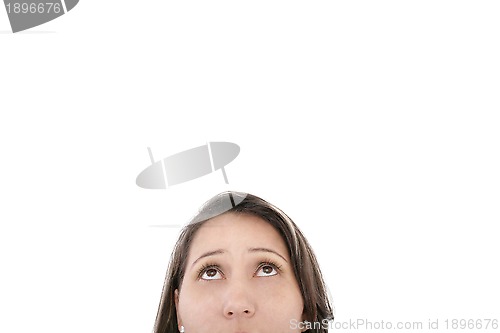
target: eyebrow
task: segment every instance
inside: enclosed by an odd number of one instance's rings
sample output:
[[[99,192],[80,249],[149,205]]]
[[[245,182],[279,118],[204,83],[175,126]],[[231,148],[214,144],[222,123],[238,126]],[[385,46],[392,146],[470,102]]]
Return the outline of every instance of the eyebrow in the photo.
[[[289,262],[285,259],[286,258],[274,250],[266,248],[259,247],[261,248],[251,248],[250,247],[249,252],[262,252],[273,253],[277,255],[282,258],[285,262]]]
[[[210,251],[203,254],[197,259],[193,262],[192,266],[194,266],[197,262],[203,258],[210,256],[217,255],[225,253],[225,251],[221,249],[217,249],[219,250]]]
[[[286,262],[289,262],[285,259],[286,258],[274,250],[266,248],[260,247],[257,248],[250,248],[249,247],[248,252],[262,252],[271,253],[275,254],[280,257]],[[193,266],[200,260],[206,257],[217,255],[224,254],[226,251],[222,249],[218,249],[216,250],[207,252],[203,254],[194,261],[192,265]]]

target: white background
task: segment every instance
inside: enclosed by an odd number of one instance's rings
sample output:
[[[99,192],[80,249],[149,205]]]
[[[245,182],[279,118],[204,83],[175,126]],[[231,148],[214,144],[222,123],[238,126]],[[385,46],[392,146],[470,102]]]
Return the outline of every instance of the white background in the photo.
[[[362,318],[374,321],[424,321],[430,319],[500,319],[498,251],[500,143],[499,89],[500,85],[500,5],[495,1],[286,1],[221,2],[217,1],[81,1],[70,13],[24,33],[12,34],[5,11],[0,7],[0,332],[151,332],[168,260],[179,229],[154,227],[161,224],[185,224],[203,202],[220,191],[231,189],[257,194],[282,208],[303,230],[316,251],[335,304],[337,321]],[[149,164],[148,145],[157,159],[204,144],[208,141],[230,141],[241,146],[240,156],[225,168],[231,185],[226,185],[220,172],[160,192],[136,187],[134,178]]]

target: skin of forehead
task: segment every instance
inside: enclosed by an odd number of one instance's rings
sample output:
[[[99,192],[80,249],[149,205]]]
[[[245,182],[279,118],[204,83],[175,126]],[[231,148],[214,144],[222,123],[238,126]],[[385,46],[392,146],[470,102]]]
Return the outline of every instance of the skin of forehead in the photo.
[[[188,266],[201,255],[206,252],[225,248],[226,244],[231,243],[230,239],[234,230],[232,224],[239,229],[239,233],[238,238],[244,243],[251,243],[247,246],[256,247],[266,247],[275,250],[283,256],[289,261],[288,251],[284,241],[277,231],[268,222],[257,216],[246,214],[240,214],[226,213],[211,219],[203,224],[195,235],[191,245],[191,249],[188,258]],[[246,228],[254,230],[259,229],[264,240],[255,242],[253,233],[240,232]],[[207,241],[211,243],[207,246]]]

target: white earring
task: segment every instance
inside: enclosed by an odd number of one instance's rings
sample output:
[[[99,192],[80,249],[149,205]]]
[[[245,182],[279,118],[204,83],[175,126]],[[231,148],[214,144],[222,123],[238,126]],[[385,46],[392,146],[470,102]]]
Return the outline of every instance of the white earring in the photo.
[[[180,333],[184,333],[185,331],[184,326],[181,325],[180,329]]]

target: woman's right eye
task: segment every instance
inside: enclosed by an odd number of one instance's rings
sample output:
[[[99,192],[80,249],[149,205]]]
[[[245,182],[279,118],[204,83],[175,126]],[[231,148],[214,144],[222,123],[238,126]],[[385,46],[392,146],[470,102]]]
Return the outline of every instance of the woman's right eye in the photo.
[[[209,267],[204,270],[201,275],[200,278],[204,280],[213,280],[222,279],[222,276],[220,272],[215,268],[213,268]]]

